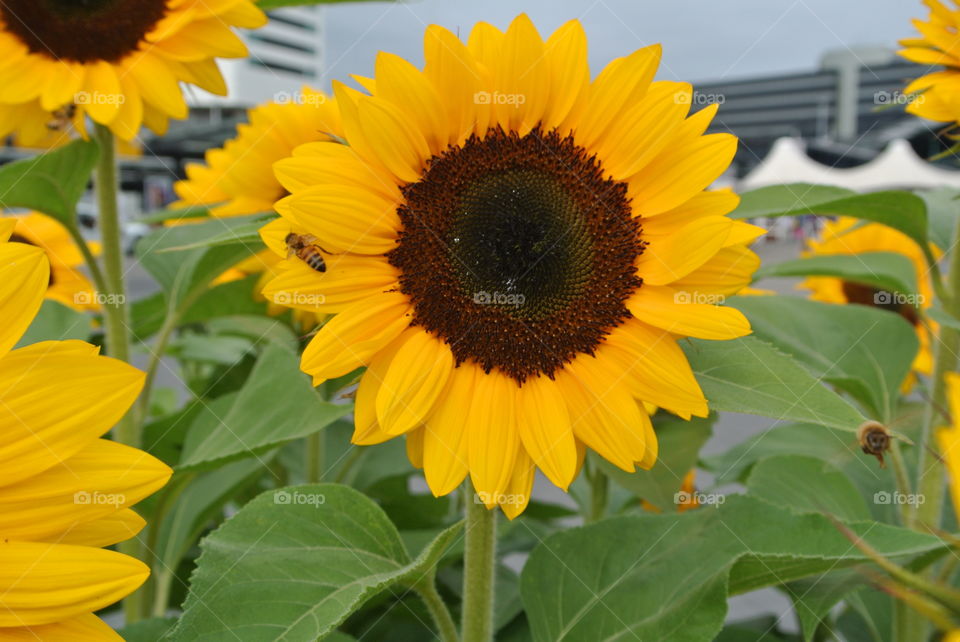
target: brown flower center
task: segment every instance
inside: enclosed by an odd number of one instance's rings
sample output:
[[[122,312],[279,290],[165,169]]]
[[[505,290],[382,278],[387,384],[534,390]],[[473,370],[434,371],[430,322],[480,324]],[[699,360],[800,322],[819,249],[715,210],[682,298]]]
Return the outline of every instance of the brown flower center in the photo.
[[[414,303],[414,321],[449,344],[459,364],[469,358],[489,372],[493,367],[522,383],[528,376],[543,374],[550,376],[579,353],[592,353],[605,335],[631,315],[624,302],[642,282],[633,264],[644,248],[639,221],[633,217],[624,184],[605,178],[601,165],[571,138],[535,130],[523,137],[497,129],[482,138],[475,136],[431,159],[421,180],[403,187],[405,202],[398,210],[402,224],[398,247],[388,254],[389,261],[401,271],[400,288]]]
[[[910,323],[915,326],[919,324],[919,315],[915,306],[905,301],[902,295],[869,286],[848,281],[844,281],[842,287],[843,292],[848,302],[879,308],[899,314]]]
[[[166,0],[0,0],[0,13],[6,30],[14,34],[32,53],[45,55],[51,58],[83,63],[101,60],[115,62],[137,49],[145,36],[166,13]]]

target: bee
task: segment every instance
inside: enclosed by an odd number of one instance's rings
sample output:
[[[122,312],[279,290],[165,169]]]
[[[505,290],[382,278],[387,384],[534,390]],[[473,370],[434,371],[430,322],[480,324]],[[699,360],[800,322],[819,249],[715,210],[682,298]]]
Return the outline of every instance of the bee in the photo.
[[[45,124],[50,131],[65,131],[76,115],[77,107],[75,103],[70,103],[51,113],[52,119]]]
[[[303,261],[311,268],[318,272],[322,273],[326,271],[326,264],[320,252],[328,252],[316,244],[317,238],[311,235],[302,235],[291,232],[285,239],[288,251],[288,256],[295,256]]]
[[[871,455],[876,457],[880,463],[881,468],[885,467],[883,455],[890,447],[891,436],[887,428],[878,422],[874,421],[868,421],[861,424],[857,431],[858,440],[862,450],[866,454]]]

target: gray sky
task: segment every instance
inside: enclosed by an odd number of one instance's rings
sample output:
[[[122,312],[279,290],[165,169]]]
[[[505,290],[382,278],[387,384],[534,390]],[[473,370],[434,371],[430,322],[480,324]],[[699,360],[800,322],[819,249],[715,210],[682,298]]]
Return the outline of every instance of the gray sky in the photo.
[[[590,62],[595,74],[609,59],[624,55],[638,48],[659,41],[665,46],[659,78],[699,82],[815,69],[825,50],[862,45],[896,46],[897,39],[913,35],[912,17],[926,17],[926,8],[917,0],[475,0],[408,0],[400,3],[362,2],[330,5],[326,10],[327,75],[321,84],[326,88],[331,78],[346,80],[351,73],[371,75],[377,50],[393,51],[421,67],[423,30],[427,24],[437,23],[465,35],[475,22],[484,20],[504,29],[518,12],[528,12],[543,37],[570,18],[579,18],[588,34]]]

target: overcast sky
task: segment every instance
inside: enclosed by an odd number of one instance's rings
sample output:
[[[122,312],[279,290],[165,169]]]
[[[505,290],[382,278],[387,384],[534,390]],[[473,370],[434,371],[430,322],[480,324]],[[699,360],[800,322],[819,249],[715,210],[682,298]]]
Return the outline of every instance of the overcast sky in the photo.
[[[665,46],[659,78],[707,81],[816,69],[822,52],[838,48],[864,46],[895,47],[898,39],[914,34],[910,19],[927,15],[919,0],[478,0],[409,0],[397,3],[365,2],[338,4],[326,8],[327,75],[321,84],[327,88],[331,78],[346,80],[350,73],[371,75],[377,50],[387,50],[422,65],[422,35],[426,24],[437,23],[464,35],[476,21],[488,21],[503,29],[518,12],[528,12],[543,37],[571,18],[579,18],[588,34],[590,62],[595,74],[609,60],[658,41]]]

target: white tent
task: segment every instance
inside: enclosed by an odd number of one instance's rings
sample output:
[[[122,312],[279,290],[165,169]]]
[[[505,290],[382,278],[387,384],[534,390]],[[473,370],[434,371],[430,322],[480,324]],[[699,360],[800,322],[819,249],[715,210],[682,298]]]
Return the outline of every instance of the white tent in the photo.
[[[918,156],[906,140],[900,139],[892,141],[883,152],[870,162],[854,168],[835,168],[818,163],[807,156],[802,143],[796,138],[781,138],[775,142],[770,152],[758,166],[739,182],[739,191],[746,191],[770,185],[797,182],[835,185],[861,192],[889,189],[907,189],[945,187],[960,187],[960,171],[945,170],[930,163]]]

